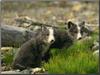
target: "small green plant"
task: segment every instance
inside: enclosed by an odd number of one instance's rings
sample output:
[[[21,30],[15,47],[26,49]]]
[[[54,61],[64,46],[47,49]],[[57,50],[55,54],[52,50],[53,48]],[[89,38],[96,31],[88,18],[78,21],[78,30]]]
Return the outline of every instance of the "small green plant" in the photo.
[[[16,52],[14,51],[17,51],[16,48],[14,48],[10,50],[2,55],[3,57],[4,58],[0,61],[2,61],[7,65],[11,65],[12,62],[15,54]]]

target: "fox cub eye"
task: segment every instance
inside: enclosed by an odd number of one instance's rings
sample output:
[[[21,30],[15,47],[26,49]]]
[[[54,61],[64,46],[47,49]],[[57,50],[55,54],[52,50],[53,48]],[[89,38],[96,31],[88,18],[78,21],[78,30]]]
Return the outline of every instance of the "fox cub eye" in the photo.
[[[49,33],[45,34],[48,36],[49,36]]]

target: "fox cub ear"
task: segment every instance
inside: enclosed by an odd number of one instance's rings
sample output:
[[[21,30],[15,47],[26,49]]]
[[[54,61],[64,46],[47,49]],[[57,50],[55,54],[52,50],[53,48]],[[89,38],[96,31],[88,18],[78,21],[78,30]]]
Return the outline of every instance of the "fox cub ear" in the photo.
[[[70,20],[67,24],[67,28],[69,29],[74,25],[76,25],[72,22]]]
[[[83,21],[78,25],[82,27],[83,26],[85,26],[85,21]]]

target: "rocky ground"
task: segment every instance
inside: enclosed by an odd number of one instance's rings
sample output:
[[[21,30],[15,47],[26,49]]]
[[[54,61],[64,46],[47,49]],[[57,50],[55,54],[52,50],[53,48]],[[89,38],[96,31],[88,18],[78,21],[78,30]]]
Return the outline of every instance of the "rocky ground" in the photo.
[[[21,8],[21,5],[20,8],[19,8],[16,3],[17,8],[16,10],[12,8],[12,9],[8,7],[8,10],[6,5],[6,9],[5,10],[3,6],[2,8],[2,12],[3,22],[6,24],[10,25],[14,25],[15,23],[14,19],[16,18],[16,15],[23,16],[27,16],[31,18],[35,21],[49,24],[58,25],[64,25],[61,23],[68,21],[69,19],[73,19],[82,20],[86,21],[86,23],[97,25],[98,25],[99,21],[98,22],[99,14],[99,9],[98,2],[84,2],[86,1],[81,2],[77,1],[74,1],[70,2],[72,1],[66,2],[67,1],[63,2],[64,1],[59,2],[53,1],[55,2],[51,2],[51,4],[49,3],[46,4],[46,3],[41,3],[39,7],[38,3],[39,5],[39,2],[35,3],[37,4],[37,6],[29,8],[30,9]],[[13,4],[10,5],[14,6]],[[34,2],[33,5],[35,4]],[[45,4],[45,6],[43,5]],[[12,11],[9,11],[10,10]]]

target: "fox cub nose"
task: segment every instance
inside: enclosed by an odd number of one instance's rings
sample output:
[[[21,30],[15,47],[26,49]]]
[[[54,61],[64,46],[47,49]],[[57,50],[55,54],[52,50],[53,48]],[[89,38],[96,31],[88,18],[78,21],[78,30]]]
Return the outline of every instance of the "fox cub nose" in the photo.
[[[79,37],[78,40],[81,40],[82,38],[83,37]]]
[[[55,40],[51,40],[50,44],[51,43],[54,43]]]

